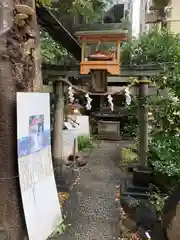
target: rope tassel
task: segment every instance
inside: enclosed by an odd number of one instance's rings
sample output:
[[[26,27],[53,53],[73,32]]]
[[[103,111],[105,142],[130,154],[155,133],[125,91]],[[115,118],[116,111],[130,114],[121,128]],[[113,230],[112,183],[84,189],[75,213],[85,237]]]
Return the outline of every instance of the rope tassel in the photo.
[[[69,86],[68,91],[68,97],[70,102],[73,103],[74,101],[74,92],[72,86]]]
[[[131,104],[131,97],[130,92],[128,87],[126,88],[125,89],[125,94],[126,100],[126,104],[129,105]]]
[[[89,93],[88,92],[85,96],[87,100],[86,109],[89,110],[92,108],[91,101],[92,103],[92,99],[89,97]]]
[[[111,95],[108,95],[107,98],[110,105],[111,112],[112,111],[114,110],[114,106],[113,99]]]

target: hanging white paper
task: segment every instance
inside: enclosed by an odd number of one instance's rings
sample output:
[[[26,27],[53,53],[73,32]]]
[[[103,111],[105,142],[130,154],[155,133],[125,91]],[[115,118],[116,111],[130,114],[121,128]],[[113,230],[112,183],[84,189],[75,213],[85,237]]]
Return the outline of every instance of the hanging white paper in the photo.
[[[86,109],[89,110],[92,108],[91,101],[92,103],[92,100],[89,95],[89,94],[88,92],[85,96],[87,100]]]
[[[111,112],[112,111],[114,110],[114,106],[113,99],[111,95],[108,95],[107,98],[110,105]]]
[[[68,97],[70,102],[73,103],[74,101],[74,92],[72,86],[69,86],[68,91]]]
[[[130,93],[129,88],[126,88],[125,90],[126,104],[129,105],[131,104],[131,97]]]

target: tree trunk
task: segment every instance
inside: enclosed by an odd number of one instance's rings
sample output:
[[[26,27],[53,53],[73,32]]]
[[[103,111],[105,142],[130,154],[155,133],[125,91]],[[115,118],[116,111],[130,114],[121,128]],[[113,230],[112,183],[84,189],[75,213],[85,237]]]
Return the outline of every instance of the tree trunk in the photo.
[[[16,92],[19,91],[24,91],[23,92],[36,90],[36,91],[41,89],[41,75],[36,74],[40,72],[40,68],[39,59],[35,58],[39,53],[35,51],[38,47],[39,39],[37,35],[37,24],[35,14],[27,14],[26,10],[25,6],[23,13],[28,15],[24,22],[22,21],[17,21],[17,4],[27,4],[21,0],[1,0],[0,7],[0,191],[0,239],[15,240],[23,240],[27,234],[24,218],[20,193],[18,174],[17,149],[16,146],[17,142],[16,131]],[[32,5],[33,7],[33,0],[31,0]],[[16,21],[12,21],[16,18]]]

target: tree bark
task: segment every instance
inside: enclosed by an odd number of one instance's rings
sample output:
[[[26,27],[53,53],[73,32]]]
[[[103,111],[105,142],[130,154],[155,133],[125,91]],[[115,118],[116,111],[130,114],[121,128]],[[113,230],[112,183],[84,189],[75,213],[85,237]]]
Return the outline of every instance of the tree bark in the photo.
[[[35,51],[38,47],[39,40],[37,34],[37,24],[35,14],[25,19],[25,24],[13,21],[18,13],[17,8],[17,4],[26,4],[26,2],[22,0],[1,0],[0,7],[0,191],[0,239],[15,240],[23,240],[27,235],[20,193],[18,174],[17,147],[16,104],[16,92],[20,91],[25,92],[36,90],[40,90],[42,85],[40,70],[39,58],[37,58],[39,51]],[[31,0],[32,6],[34,1]]]

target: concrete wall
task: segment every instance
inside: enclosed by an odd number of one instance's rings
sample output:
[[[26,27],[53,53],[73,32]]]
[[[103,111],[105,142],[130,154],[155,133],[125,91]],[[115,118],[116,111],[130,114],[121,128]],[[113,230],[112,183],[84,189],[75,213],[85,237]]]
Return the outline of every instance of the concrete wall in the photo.
[[[140,8],[141,6],[140,13],[140,33],[142,33],[146,32],[146,22],[145,24],[147,9],[147,4],[148,0],[141,0]]]
[[[169,0],[169,6],[172,8],[168,11],[167,16],[167,26],[172,32],[176,33],[180,33],[180,16],[179,12],[180,6],[180,0]],[[155,25],[153,24],[145,24],[145,16],[149,11],[149,7],[154,4],[152,4],[152,0],[141,0],[141,4],[140,19],[140,32],[146,32],[150,30]]]
[[[179,14],[180,8],[180,1],[178,0],[170,0],[169,6],[170,6],[173,8],[169,11],[167,21],[168,19],[168,28],[172,31],[176,33],[180,33],[180,12]]]

